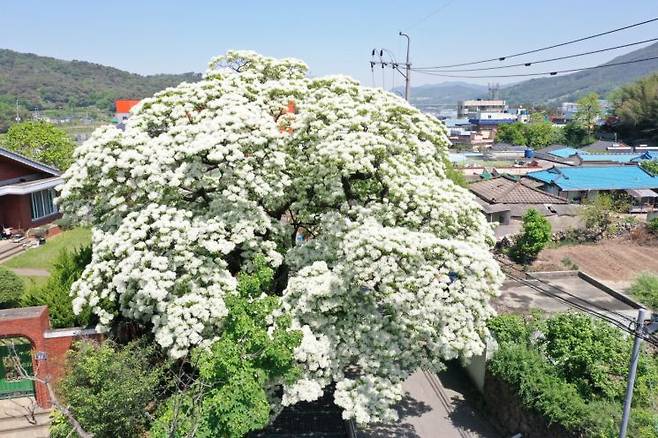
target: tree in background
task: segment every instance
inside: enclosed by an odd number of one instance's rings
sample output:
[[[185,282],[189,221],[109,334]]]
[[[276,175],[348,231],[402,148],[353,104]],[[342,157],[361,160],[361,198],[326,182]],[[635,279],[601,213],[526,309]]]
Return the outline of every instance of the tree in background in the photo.
[[[10,308],[15,307],[19,304],[21,296],[23,295],[25,286],[23,280],[15,273],[5,268],[0,266],[0,308]]]
[[[589,137],[592,137],[596,131],[597,127],[597,122],[602,116],[602,109],[599,101],[599,97],[597,93],[590,93],[577,101],[578,108],[574,117],[574,120],[577,125],[584,129]]]
[[[41,121],[28,121],[12,125],[9,129],[3,141],[4,146],[11,150],[43,163],[54,167],[61,170],[67,169],[73,161],[73,152],[75,148],[75,144],[64,130],[60,129],[49,123]]]
[[[562,129],[563,142],[567,145],[575,147],[583,146],[589,144],[590,144],[594,141],[594,137],[588,135],[587,130],[577,123],[573,121],[569,121]]]
[[[649,139],[654,141],[658,141],[658,125],[656,122],[658,119],[658,74],[653,74],[616,90],[610,96],[614,109],[614,113],[620,118],[619,127],[621,134],[633,139]]]
[[[554,127],[545,117],[544,113],[533,113],[530,117],[530,121],[526,124],[519,122],[507,125],[502,125],[498,127],[495,141],[538,148],[545,147],[562,141],[561,128]]]
[[[530,209],[523,215],[523,225],[521,234],[516,238],[514,243],[510,250],[509,254],[512,259],[518,263],[527,264],[535,260],[539,253],[551,239],[551,226],[547,219],[534,209]]]
[[[515,123],[502,125],[497,128],[495,142],[506,143],[514,145],[527,145],[528,143],[525,133],[525,124],[518,122]]]

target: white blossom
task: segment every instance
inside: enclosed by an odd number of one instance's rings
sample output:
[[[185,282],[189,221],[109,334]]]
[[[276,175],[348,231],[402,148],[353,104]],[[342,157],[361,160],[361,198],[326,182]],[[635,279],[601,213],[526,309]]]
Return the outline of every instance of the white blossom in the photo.
[[[292,315],[293,327],[304,335],[294,355],[303,370],[300,380],[284,388],[282,405],[319,398],[328,384],[335,382],[335,402],[344,409],[344,416],[362,423],[393,420],[391,405],[401,398],[401,382],[419,367],[437,367],[443,360],[482,353],[489,334],[485,322],[494,314],[487,301],[496,295],[503,277],[489,252],[494,237],[471,194],[446,178],[444,163],[448,141],[442,122],[411,107],[404,100],[382,90],[363,87],[344,76],[307,78],[305,65],[299,60],[266,58],[251,52],[231,52],[212,61],[203,81],[170,88],[140,102],[123,131],[110,127],[99,128],[75,153],[76,162],[68,169],[58,202],[65,213],[78,216],[93,227],[93,260],[73,287],[75,312],[89,306],[97,315],[104,330],[119,316],[140,321],[153,329],[156,341],[174,357],[184,356],[194,346],[205,345],[220,334],[227,311],[223,299],[236,291],[236,272],[251,269],[252,258],[261,254],[277,270],[282,304],[277,313]],[[297,234],[307,236],[303,243],[295,242]]]

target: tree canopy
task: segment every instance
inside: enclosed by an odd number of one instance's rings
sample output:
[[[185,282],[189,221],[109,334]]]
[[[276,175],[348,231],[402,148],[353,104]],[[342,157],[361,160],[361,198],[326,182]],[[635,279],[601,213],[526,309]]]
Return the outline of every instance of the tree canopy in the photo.
[[[443,123],[416,110],[400,98],[382,90],[364,87],[344,76],[307,78],[307,66],[298,60],[265,58],[252,52],[231,52],[212,61],[203,81],[169,89],[139,103],[123,132],[113,127],[100,128],[76,153],[76,162],[66,171],[60,202],[63,211],[89,223],[94,228],[92,260],[73,287],[75,311],[91,307],[104,329],[123,319],[141,323],[153,332],[155,341],[174,358],[186,357],[193,348],[221,338],[234,311],[229,298],[239,293],[238,272],[252,272],[259,257],[273,270],[272,286],[267,295],[280,297],[269,323],[282,315],[303,338],[293,354],[300,373],[294,383],[281,381],[282,391],[267,393],[284,405],[319,398],[330,383],[335,382],[335,403],[344,409],[344,416],[365,423],[396,418],[391,405],[402,398],[401,382],[419,367],[438,366],[445,360],[482,353],[489,335],[486,322],[494,314],[488,300],[497,294],[503,276],[489,251],[494,236],[472,195],[446,177],[447,136]]]
[[[598,119],[602,116],[602,112],[598,94],[594,93],[587,94],[589,95],[584,96],[577,101],[578,108],[574,117],[576,124],[586,131],[589,136],[592,136],[596,130]]]
[[[518,122],[507,125],[501,125],[498,129],[496,135],[496,141],[525,146],[534,147],[544,147],[552,144],[559,143],[562,139],[560,128],[555,127],[540,114],[535,113],[528,124]]]
[[[73,161],[73,152],[75,148],[75,144],[66,132],[49,123],[41,121],[29,121],[12,125],[4,138],[3,143],[7,148],[33,159],[61,170],[67,169]]]
[[[615,113],[620,119],[619,128],[623,136],[635,139],[645,139],[658,140],[658,126],[655,121],[658,120],[658,74],[654,74],[614,91],[611,96]]]

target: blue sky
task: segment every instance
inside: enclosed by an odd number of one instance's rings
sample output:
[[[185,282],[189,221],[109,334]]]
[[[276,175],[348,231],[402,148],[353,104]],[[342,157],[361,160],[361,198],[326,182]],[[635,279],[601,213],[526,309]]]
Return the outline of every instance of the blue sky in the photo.
[[[0,47],[61,58],[91,61],[142,74],[166,72],[204,71],[208,59],[229,49],[251,49],[275,57],[293,56],[307,61],[313,75],[348,74],[368,85],[373,83],[368,61],[373,47],[386,47],[403,59],[404,40],[396,34],[401,30],[407,30],[412,38],[412,61],[415,67],[468,61],[520,51],[618,27],[658,16],[658,2],[654,0],[529,0],[345,1],[258,1],[136,0],[124,2],[106,2],[86,0],[3,0],[0,9]],[[658,21],[644,26],[558,50],[531,55],[528,60],[563,55],[658,37]],[[550,64],[551,69],[580,67],[597,64],[634,49],[626,49]],[[414,85],[441,82],[448,79],[414,75]],[[383,79],[387,89],[393,85],[393,74],[387,71]],[[382,86],[381,70],[375,72],[375,85]],[[397,86],[402,82],[399,76],[394,79]],[[489,80],[469,80],[485,84]]]

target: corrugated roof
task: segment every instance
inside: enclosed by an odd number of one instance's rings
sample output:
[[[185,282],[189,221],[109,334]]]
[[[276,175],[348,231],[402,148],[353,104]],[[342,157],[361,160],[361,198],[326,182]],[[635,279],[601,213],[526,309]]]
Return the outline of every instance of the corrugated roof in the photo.
[[[556,156],[562,158],[568,158],[574,155],[576,155],[580,152],[585,152],[578,149],[573,148],[569,147],[563,147],[565,148],[555,149],[548,152],[548,153],[554,156]]]
[[[642,155],[634,154],[598,154],[582,153],[585,151],[580,151],[578,154],[581,159],[585,162],[606,162],[629,163],[637,159],[639,160],[643,159]]]
[[[638,189],[649,189],[658,188],[658,178],[651,175],[638,166],[588,166],[586,167],[553,167],[549,169],[536,172],[529,172],[527,176],[548,184],[555,184],[563,191],[586,190],[615,190]]]
[[[525,184],[523,180],[515,181],[504,176],[475,182],[469,185],[469,189],[479,197],[490,203],[515,204],[563,204],[567,202],[566,200],[542,191],[538,189]]]

